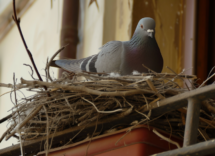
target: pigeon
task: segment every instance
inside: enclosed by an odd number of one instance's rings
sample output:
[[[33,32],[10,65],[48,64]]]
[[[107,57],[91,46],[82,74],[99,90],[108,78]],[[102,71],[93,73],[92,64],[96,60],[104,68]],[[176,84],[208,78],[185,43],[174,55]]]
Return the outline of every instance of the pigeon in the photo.
[[[100,73],[118,73],[121,75],[131,75],[134,70],[140,73],[148,73],[150,69],[156,72],[160,73],[163,68],[163,58],[155,38],[155,20],[149,17],[145,17],[140,20],[132,37],[129,41],[112,41],[108,42],[101,47],[99,53],[86,58],[78,59],[57,60],[53,63],[59,67],[65,70],[73,72],[83,72],[83,71],[87,72]]]

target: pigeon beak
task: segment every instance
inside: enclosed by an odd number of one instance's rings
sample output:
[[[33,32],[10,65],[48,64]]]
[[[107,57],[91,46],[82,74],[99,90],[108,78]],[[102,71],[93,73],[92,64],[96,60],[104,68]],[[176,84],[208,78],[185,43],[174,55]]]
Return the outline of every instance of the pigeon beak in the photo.
[[[153,38],[153,34],[154,30],[152,29],[148,29],[147,32],[148,32],[148,36],[152,38]]]

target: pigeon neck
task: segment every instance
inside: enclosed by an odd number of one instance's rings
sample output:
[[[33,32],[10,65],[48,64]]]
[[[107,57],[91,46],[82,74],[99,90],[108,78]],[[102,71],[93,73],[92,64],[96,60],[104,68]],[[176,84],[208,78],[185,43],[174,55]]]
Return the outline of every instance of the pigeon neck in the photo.
[[[144,46],[145,43],[146,45],[147,37],[149,36],[141,36],[140,34],[136,33],[134,33],[134,34],[129,42],[132,48],[133,47],[139,47]]]

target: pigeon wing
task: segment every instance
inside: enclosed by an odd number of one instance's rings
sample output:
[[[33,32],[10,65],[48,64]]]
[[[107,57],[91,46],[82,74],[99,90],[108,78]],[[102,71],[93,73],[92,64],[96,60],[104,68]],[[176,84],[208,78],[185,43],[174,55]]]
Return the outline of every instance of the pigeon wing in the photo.
[[[119,72],[119,70],[121,62],[122,42],[120,41],[111,41],[107,43],[100,48],[100,52],[98,54],[90,56],[89,57],[77,60],[56,60],[55,63],[58,66],[68,71],[77,72],[85,71],[90,72],[97,72],[101,73],[104,72],[108,73],[113,72]]]
[[[93,61],[95,61],[94,65],[97,71],[97,72],[101,73],[103,72],[107,73],[116,72],[120,72],[121,59],[123,48],[123,42],[119,41],[111,41],[107,43],[100,48],[100,51],[97,57],[98,58]]]

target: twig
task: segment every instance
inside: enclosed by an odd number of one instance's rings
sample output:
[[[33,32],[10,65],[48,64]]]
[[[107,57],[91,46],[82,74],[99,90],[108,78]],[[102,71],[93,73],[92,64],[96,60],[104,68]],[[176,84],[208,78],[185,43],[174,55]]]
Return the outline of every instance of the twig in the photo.
[[[151,116],[151,110],[150,110],[146,119],[144,119],[137,123],[127,130],[125,134],[121,137],[119,138],[115,144],[115,145],[119,144],[117,143],[130,132],[132,132],[130,131],[136,127],[136,126],[149,120]],[[157,119],[158,118],[164,115],[163,113],[162,115],[157,117],[157,118],[152,119],[150,122]]]
[[[11,125],[3,134],[0,139],[0,144],[1,142],[4,138],[15,126],[16,125]]]
[[[13,89],[15,87],[11,84],[0,83],[0,87],[4,87]],[[29,86],[21,84],[17,84],[16,86],[16,90],[24,88],[27,88]]]
[[[33,77],[34,72],[31,66],[27,64],[23,64],[23,65],[30,67],[31,71],[31,73],[29,73],[31,76],[33,80],[37,80]]]
[[[122,96],[122,97],[127,104],[131,106],[132,110],[134,106],[128,102],[125,98],[125,97]]]
[[[170,68],[167,66],[167,68],[171,71],[178,77],[178,74]],[[190,90],[186,82],[180,77],[179,78],[183,81],[184,81],[185,84],[188,90]]]
[[[129,86],[139,83],[149,80],[153,78],[152,76],[145,76],[143,79],[135,82],[127,85],[128,86]]]
[[[210,71],[207,78],[209,77],[215,67],[215,65]]]
[[[17,107],[17,102],[16,91],[16,87],[15,89],[16,86],[15,73],[13,75],[14,89],[15,100],[15,104]],[[19,135],[20,147],[21,151],[21,155],[24,156],[23,149],[22,141],[21,136],[20,130],[19,132],[18,130]],[[18,115],[19,123],[20,125],[20,114],[18,111]]]
[[[179,148],[181,148],[181,146],[176,142],[166,137],[161,134],[155,129],[153,129],[153,132],[158,136],[164,140],[166,140],[166,141],[175,145]]]
[[[43,81],[38,71],[35,63],[31,53],[30,50],[29,50],[23,35],[20,25],[20,18],[17,19],[16,8],[15,4],[15,0],[13,0],[13,13],[14,13],[12,17],[17,26],[18,29],[22,40],[25,48],[33,65],[34,69],[35,70],[38,77],[40,81]]]
[[[180,115],[181,113],[182,124],[185,125],[186,124],[186,120],[184,115],[181,111]]]
[[[44,105],[41,105],[39,106],[32,111],[29,115],[29,116],[26,117],[22,122],[23,123],[20,123],[18,127],[14,130],[12,131],[10,135],[6,137],[6,141],[7,140],[12,136],[18,131],[30,120],[40,111],[43,106]]]
[[[169,139],[171,138],[172,134],[172,127],[170,121],[169,123],[168,115],[166,115],[166,118],[169,124],[171,132],[170,130],[170,134]],[[169,150],[171,150],[170,145],[169,143]]]
[[[96,132],[97,128],[98,121],[99,117],[99,113],[97,116],[97,118],[96,125],[93,133],[90,139],[90,142],[88,144],[85,156],[87,156],[89,147],[90,145],[95,132]]]
[[[57,127],[56,127],[53,134],[52,133],[52,137],[50,143],[49,149],[51,149],[53,140],[54,138],[54,136],[57,130]],[[55,118],[57,118],[57,117],[59,114],[59,112],[56,116],[55,114]],[[59,123],[60,119],[56,122]]]
[[[135,110],[136,112],[146,117],[146,119],[150,120],[150,119],[146,114],[139,112],[136,108]]]
[[[212,75],[203,82],[198,88],[200,88],[209,80],[214,76],[215,76],[215,73]]]
[[[156,74],[158,73],[154,71],[148,67],[143,64],[141,65],[150,71],[155,74]]]
[[[10,114],[5,117],[1,119],[0,120],[0,124],[9,119],[12,117],[12,114]],[[1,142],[1,141],[0,140],[0,142]]]
[[[86,128],[84,126],[80,131],[73,136],[72,139],[69,140],[66,144],[61,147],[63,147],[67,145],[77,136],[78,136],[78,133],[79,135],[82,131],[83,130]]]
[[[93,105],[97,112],[100,113],[113,113],[123,111],[123,109],[119,109],[111,111],[102,111],[98,110],[94,103],[93,103],[86,99],[82,97],[82,99],[88,102]]]
[[[60,52],[64,50],[67,45],[68,47],[68,44],[62,47],[52,56],[47,65],[45,69],[47,70],[47,74],[49,79],[51,80],[49,81],[53,81],[53,79],[51,78],[49,70],[50,66],[50,65],[53,60]]]
[[[69,103],[68,99],[66,97],[65,100],[67,104],[73,112],[72,111],[73,119],[73,126],[74,124],[75,119],[74,115],[75,111],[74,110]]]
[[[22,77],[21,79],[21,83],[24,84],[31,85],[33,86],[37,84],[43,86],[51,87],[51,86],[61,89],[66,90],[77,91],[81,91],[92,94],[96,95],[105,96],[127,96],[137,94],[141,94],[146,93],[151,94],[155,94],[155,92],[143,89],[137,89],[129,91],[113,92],[103,92],[95,90],[82,86],[71,86],[58,84],[48,83],[50,82],[34,81],[30,81],[24,80]]]
[[[207,140],[204,135],[200,129],[199,127],[198,130],[201,135],[204,139],[206,142]]]
[[[155,87],[151,81],[152,80],[147,79],[149,80],[146,80],[147,83],[152,90],[153,91],[155,92],[160,99],[165,99],[165,97],[160,94]]]
[[[149,104],[150,108],[152,104],[156,102],[157,102],[158,108],[159,106],[159,102],[160,98],[156,98],[158,99],[155,99],[147,105],[147,107],[148,108],[144,108],[146,107],[146,105],[145,105],[138,109],[144,112],[150,109],[151,110],[148,106]]]
[[[208,120],[201,117],[199,117],[200,121],[204,122],[214,128],[215,128],[215,127],[213,123],[214,122],[208,121]]]
[[[45,112],[46,116],[46,122],[47,120],[46,127],[47,134],[46,137],[46,143],[43,145],[46,145],[45,149],[46,153],[46,156],[48,156],[49,148],[49,119],[46,107],[43,105],[43,108]]]
[[[36,71],[36,73],[40,81],[43,81],[42,78],[39,73],[35,63],[32,55],[30,51],[31,50],[29,50],[23,35],[20,25],[20,18],[17,19],[16,8],[15,4],[15,0],[13,0],[13,11],[14,15],[12,17],[17,26],[18,29],[23,43],[25,48],[32,63],[35,71]],[[48,87],[44,86],[44,89],[47,90],[47,88]],[[50,96],[48,92],[47,94],[49,96]]]

